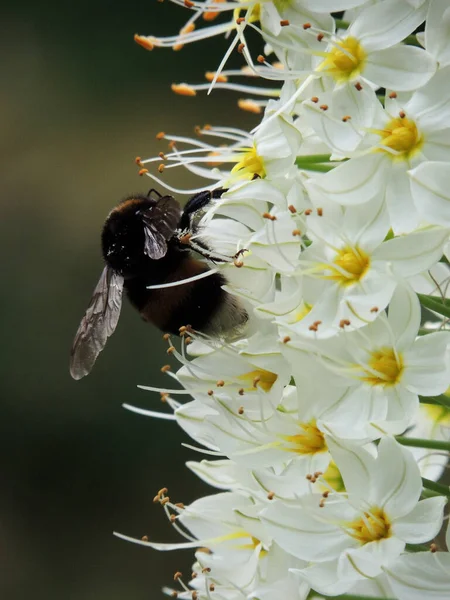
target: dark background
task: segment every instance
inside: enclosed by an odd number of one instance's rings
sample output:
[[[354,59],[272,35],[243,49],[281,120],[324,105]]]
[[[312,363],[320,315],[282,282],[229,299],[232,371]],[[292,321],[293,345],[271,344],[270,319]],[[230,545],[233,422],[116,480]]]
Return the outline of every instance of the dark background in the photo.
[[[202,458],[180,447],[185,438],[174,423],[153,420],[124,411],[122,401],[159,410],[159,395],[137,390],[136,384],[165,385],[158,368],[169,361],[159,332],[144,324],[130,307],[125,304],[118,328],[89,377],[75,383],[68,374],[68,355],[72,340],[102,268],[98,236],[109,209],[128,193],[149,190],[152,182],[138,178],[134,156],[152,156],[166,147],[154,139],[160,129],[192,136],[195,124],[212,123],[249,127],[257,123],[253,116],[239,113],[233,93],[221,92],[190,98],[175,96],[170,90],[171,81],[202,81],[204,71],[216,68],[228,44],[222,38],[186,47],[179,53],[165,48],[148,53],[133,42],[133,33],[169,35],[177,32],[190,13],[169,3],[90,0],[38,2],[27,0],[3,5],[0,26],[2,92],[0,98],[1,239],[3,287],[0,297],[2,320],[1,392],[0,591],[1,599],[140,600],[163,597],[161,589],[179,568],[189,575],[193,551],[167,555],[113,538],[113,529],[136,537],[146,534],[155,541],[179,541],[160,508],[151,502],[158,488],[167,486],[174,501],[189,501],[212,490],[199,483],[184,465],[185,460]],[[200,183],[184,177],[181,170],[175,182],[181,187]]]

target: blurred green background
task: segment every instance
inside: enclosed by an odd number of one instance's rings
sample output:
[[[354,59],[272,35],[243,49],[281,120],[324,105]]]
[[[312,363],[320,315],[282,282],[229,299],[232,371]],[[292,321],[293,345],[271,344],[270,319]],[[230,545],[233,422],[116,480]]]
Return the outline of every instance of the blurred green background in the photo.
[[[192,136],[194,125],[212,122],[249,128],[257,122],[252,116],[238,112],[234,94],[219,92],[194,98],[176,97],[170,90],[171,81],[202,81],[204,71],[215,69],[228,44],[219,38],[184,48],[180,53],[162,49],[149,53],[133,42],[133,33],[169,35],[177,32],[189,13],[169,3],[95,0],[32,2],[4,3],[0,28],[3,49],[1,64],[1,221],[3,291],[0,297],[3,324],[2,379],[0,527],[1,599],[100,600],[163,598],[161,589],[178,569],[189,575],[193,552],[163,554],[113,538],[113,529],[136,537],[145,534],[157,542],[178,540],[153,497],[158,488],[167,486],[174,501],[189,501],[212,490],[197,481],[184,466],[185,460],[201,458],[179,446],[186,438],[175,424],[138,416],[121,409],[122,401],[158,410],[159,396],[138,390],[136,384],[165,384],[159,366],[168,362],[160,332],[142,323],[139,315],[126,304],[117,330],[89,377],[75,383],[68,374],[68,357],[72,340],[102,268],[99,233],[109,209],[128,193],[149,190],[151,183],[138,177],[134,156],[152,156],[166,147],[154,139],[160,129]],[[198,183],[179,172],[175,182],[181,187]]]

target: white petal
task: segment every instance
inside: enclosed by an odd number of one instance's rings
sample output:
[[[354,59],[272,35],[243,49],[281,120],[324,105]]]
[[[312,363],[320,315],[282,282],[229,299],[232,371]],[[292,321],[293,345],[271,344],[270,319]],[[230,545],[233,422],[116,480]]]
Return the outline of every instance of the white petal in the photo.
[[[443,226],[450,227],[450,171],[448,162],[430,162],[422,163],[422,164],[409,172],[411,180],[411,188],[414,198],[415,203],[424,220],[431,223]]]
[[[357,548],[347,550],[339,559],[338,568],[338,572],[341,577],[345,579],[353,578],[355,580],[360,579],[364,576],[369,577],[374,577],[380,574],[382,565],[399,556],[404,549],[406,543],[394,537],[391,537],[367,543]]]
[[[450,332],[437,332],[418,338],[415,342],[411,349],[404,353],[405,370],[402,377],[402,384],[409,389],[414,392],[421,395],[430,396],[440,394],[444,392],[450,384],[450,376],[446,360],[445,353],[450,340]]]
[[[395,339],[395,346],[399,352],[411,347],[417,335],[420,326],[421,316],[421,310],[420,303],[417,296],[408,285],[399,285],[396,290],[389,306],[389,323],[392,329]]]
[[[410,101],[404,108],[407,115],[411,114],[414,119],[417,119],[420,129],[425,132],[448,128],[450,117],[450,65],[438,70],[425,86],[416,91]]]
[[[364,77],[379,86],[402,91],[414,90],[426,84],[436,71],[436,63],[433,57],[424,50],[411,46],[395,46],[397,47],[378,50],[370,54],[363,73]]]
[[[414,204],[410,184],[410,180],[407,174],[408,165],[405,161],[397,164],[392,164],[388,182],[386,188],[386,201],[390,217],[392,228],[395,234],[407,233],[412,231],[417,228],[420,222],[420,216]]]
[[[394,521],[392,525],[392,533],[406,543],[416,544],[426,542],[435,537],[439,532],[441,528],[443,519],[443,511],[447,502],[446,498],[437,496],[420,501],[413,510],[406,515]]]
[[[399,600],[445,600],[450,597],[450,556],[449,552],[425,553],[421,552],[401,556],[383,569],[396,596]]]
[[[343,205],[347,205],[362,204],[369,201],[375,196],[384,188],[386,175],[386,169],[388,165],[384,156],[381,152],[380,154],[372,154],[352,159],[340,165],[322,177],[312,181],[310,185],[313,185],[326,193],[329,198]]]
[[[433,0],[430,4],[425,30],[425,48],[438,60],[441,67],[447,65],[450,61],[450,9],[448,0]]]
[[[327,562],[317,563],[305,569],[298,570],[292,568],[292,572],[296,573],[300,578],[304,580],[316,591],[321,594],[329,595],[333,596],[342,594],[346,592],[354,585],[354,579],[346,580],[338,575],[337,566],[337,560]]]
[[[379,259],[391,262],[394,272],[402,277],[409,277],[419,273],[428,269],[442,257],[443,252],[443,248],[448,238],[448,230],[436,227],[428,227],[428,228],[389,240],[381,245],[373,254],[373,259]]]
[[[282,548],[292,555],[304,560],[323,561],[331,560],[337,557],[343,550],[351,545],[351,539],[335,525],[313,519],[310,513],[301,508],[286,506],[276,501],[261,513],[261,518],[269,533]],[[317,506],[321,495],[317,495]]]
[[[403,447],[390,437],[382,438],[378,447],[378,456],[372,478],[371,483],[373,503],[384,509],[388,518],[393,519],[407,514],[417,505],[422,489],[422,482],[419,469],[412,454],[407,448]]]
[[[350,27],[348,31],[348,34],[357,38],[361,41],[364,47],[369,51],[377,49],[387,48],[400,42],[425,20],[426,14],[426,6],[424,5],[418,9],[415,9],[401,0],[390,0],[386,3],[379,3],[364,9]]]
[[[349,444],[344,444],[330,438],[329,443],[329,449],[335,462],[338,466],[344,481],[346,490],[349,494],[349,500],[354,506],[358,506],[366,496],[369,488],[371,473],[375,466],[375,459],[365,450],[359,446],[353,446]]]
[[[450,161],[450,129],[446,128],[430,132],[425,135],[424,144],[421,150],[422,153],[425,158],[430,161]]]

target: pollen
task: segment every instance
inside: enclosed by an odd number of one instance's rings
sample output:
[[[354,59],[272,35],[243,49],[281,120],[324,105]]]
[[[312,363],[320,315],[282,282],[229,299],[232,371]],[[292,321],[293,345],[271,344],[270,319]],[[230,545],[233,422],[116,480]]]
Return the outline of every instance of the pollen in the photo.
[[[217,10],[212,9],[214,10],[205,11],[203,14],[203,18],[204,20],[209,22],[214,20],[219,16],[220,12]],[[224,0],[213,0],[213,3],[220,3],[226,1]],[[211,4],[209,8],[212,8]]]
[[[363,513],[359,519],[345,524],[347,533],[363,545],[372,542],[391,537],[391,525],[383,509],[376,507],[372,507],[371,509]]]
[[[254,114],[261,114],[262,110],[260,106],[254,101],[247,99],[241,99],[239,100],[238,101],[238,107],[242,110],[253,113]]]
[[[325,276],[325,278],[334,280],[338,283],[343,286],[354,284],[363,279],[369,268],[370,262],[370,258],[364,251],[357,247],[345,247],[339,251],[334,261],[335,266],[331,265],[331,274]]]
[[[350,36],[338,42],[328,53],[323,62],[319,65],[318,70],[326,73],[333,77],[336,82],[346,82],[358,77],[364,68],[366,59],[366,52],[356,38]]]
[[[216,72],[213,72],[209,71],[205,73],[205,78],[208,82],[212,82],[213,81],[215,76],[216,76]],[[222,74],[217,77],[216,81],[221,83],[225,83],[228,81],[228,77]]]
[[[421,149],[423,145],[423,137],[419,132],[416,123],[412,120],[407,118],[403,112],[403,116],[399,115],[399,117],[394,118],[385,126],[383,130],[375,130],[374,133],[378,134],[381,138],[381,147],[376,150],[378,152],[385,152],[392,160],[397,161],[408,160],[418,153]]]
[[[262,369],[258,369],[238,376],[238,379],[250,383],[249,387],[244,390],[247,391],[253,391],[258,388],[261,388],[264,392],[269,392],[276,381],[278,377],[278,375],[272,372]]]
[[[147,50],[151,51],[157,44],[154,39],[153,39],[135,34],[134,37],[134,41],[138,44],[145,48]]]
[[[361,379],[374,386],[380,385],[387,386],[392,386],[398,383],[402,375],[404,368],[402,356],[394,352],[393,348],[385,347],[372,352],[368,362],[368,369],[365,370],[365,374]]]
[[[266,175],[263,159],[258,154],[255,146],[250,148],[243,148],[239,154],[239,158],[236,164],[232,169],[232,173],[236,174],[243,179],[252,179],[255,174],[263,179]]]
[[[186,25],[180,30],[180,35],[182,35],[190,33],[195,30],[195,25],[194,23],[190,23]]]
[[[302,431],[302,433],[288,436],[281,436],[291,445],[285,449],[303,455],[307,455],[325,452],[327,451],[327,446],[322,432],[317,427],[315,418],[308,423],[300,423],[299,426]]]
[[[177,94],[187,96],[196,96],[196,91],[190,86],[187,84],[183,83],[181,84],[172,84],[171,87],[172,91],[176,93]]]

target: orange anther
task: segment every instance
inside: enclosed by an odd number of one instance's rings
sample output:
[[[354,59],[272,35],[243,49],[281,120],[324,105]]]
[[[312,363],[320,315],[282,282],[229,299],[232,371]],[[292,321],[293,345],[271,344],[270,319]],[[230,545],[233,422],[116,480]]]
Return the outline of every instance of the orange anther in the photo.
[[[256,114],[260,114],[262,111],[260,106],[253,101],[251,100],[242,99],[238,100],[238,107],[242,110]]]
[[[172,84],[171,87],[172,91],[176,93],[177,94],[187,96],[196,96],[196,92],[192,87],[187,84],[181,83],[183,84]]]
[[[134,37],[134,41],[138,44],[145,48],[147,50],[152,51],[154,47],[154,43],[153,43],[146,37],[135,34]]]

